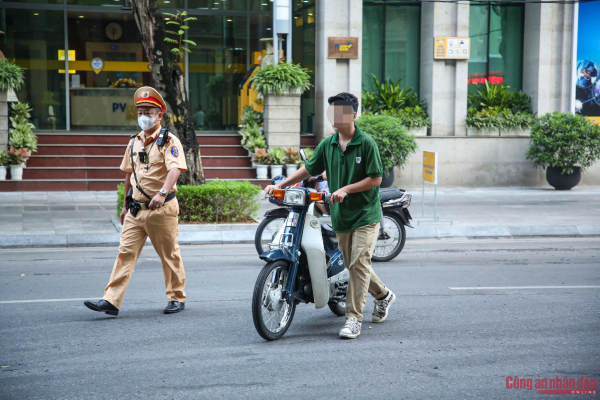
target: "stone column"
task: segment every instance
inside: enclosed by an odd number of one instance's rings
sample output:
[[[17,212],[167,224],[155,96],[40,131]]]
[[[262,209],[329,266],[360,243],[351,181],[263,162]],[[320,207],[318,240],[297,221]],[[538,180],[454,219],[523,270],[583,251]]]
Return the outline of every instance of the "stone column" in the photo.
[[[349,92],[358,97],[360,102],[362,85],[362,11],[363,5],[362,1],[350,0],[320,0],[316,2],[316,51],[315,94],[316,137],[318,142],[325,137],[334,133],[333,129],[326,116],[328,105],[327,98],[341,92]],[[359,37],[358,59],[328,59],[328,37]]]
[[[269,147],[294,148],[298,151],[300,144],[300,122],[301,114],[300,110],[301,100],[300,94],[288,94],[290,93],[279,96],[272,94],[267,94],[264,98],[264,130],[267,143]]]
[[[0,91],[0,150],[8,151],[8,113],[7,92],[3,91]]]
[[[466,136],[465,122],[467,109],[468,60],[434,60],[434,37],[469,37],[469,3],[430,2],[421,4],[421,54],[420,97],[427,100],[427,109],[431,122],[431,136]]]
[[[532,97],[532,110],[539,115],[554,111],[570,112],[570,94],[573,89],[572,54],[573,24],[573,4],[548,3],[544,4],[525,4],[524,52],[523,75],[523,91]]]

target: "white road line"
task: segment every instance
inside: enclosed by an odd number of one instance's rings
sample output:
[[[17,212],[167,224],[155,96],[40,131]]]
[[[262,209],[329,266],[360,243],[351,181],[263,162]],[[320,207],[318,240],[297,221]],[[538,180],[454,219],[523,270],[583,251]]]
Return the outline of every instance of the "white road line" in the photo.
[[[600,286],[515,286],[511,287],[449,287],[450,290],[508,290],[529,289],[581,289],[600,288]]]
[[[7,304],[28,303],[34,303],[55,302],[76,301],[83,301],[95,298],[92,295],[91,297],[85,298],[81,298],[59,299],[46,299],[26,300],[22,300],[4,301],[0,301],[0,304]]]

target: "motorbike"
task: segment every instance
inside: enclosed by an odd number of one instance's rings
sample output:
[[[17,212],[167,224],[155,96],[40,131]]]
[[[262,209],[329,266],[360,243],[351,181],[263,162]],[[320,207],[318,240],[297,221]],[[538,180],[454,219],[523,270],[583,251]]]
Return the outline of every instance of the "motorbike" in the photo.
[[[297,304],[304,303],[314,303],[317,310],[327,305],[336,316],[344,316],[346,308],[346,295],[349,277],[349,272],[345,267],[342,255],[338,248],[336,235],[319,221],[319,213],[314,204],[319,201],[329,203],[330,194],[320,193],[311,188],[301,187],[293,187],[286,189],[276,189],[270,199],[280,199],[283,205],[289,209],[288,214],[282,226],[269,245],[269,249],[259,257],[266,262],[257,279],[254,289],[252,301],[252,314],[255,327],[260,336],[268,341],[277,340],[285,334],[292,322]]]
[[[373,262],[387,262],[397,257],[404,248],[406,237],[406,231],[405,226],[412,227],[409,222],[412,218],[408,209],[411,203],[412,196],[404,190],[394,187],[380,189],[382,212],[382,219],[377,243],[372,258]],[[255,234],[255,246],[259,256],[265,252],[269,243],[273,241],[288,217],[290,207],[280,202],[278,208],[269,210],[265,213],[264,218],[259,225]],[[311,177],[300,185],[306,187],[314,187],[313,183],[318,181],[319,177]],[[330,219],[320,217],[321,222],[330,223]]]

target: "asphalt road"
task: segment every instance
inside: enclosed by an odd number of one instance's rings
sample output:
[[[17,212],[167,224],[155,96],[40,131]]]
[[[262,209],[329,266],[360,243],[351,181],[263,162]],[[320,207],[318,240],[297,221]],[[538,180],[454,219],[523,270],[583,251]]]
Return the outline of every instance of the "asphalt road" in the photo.
[[[299,305],[292,326],[282,340],[267,343],[256,334],[252,321],[250,303],[253,286],[262,264],[251,245],[223,246],[188,246],[182,248],[187,276],[187,307],[181,314],[163,315],[162,308],[166,305],[162,269],[153,248],[145,247],[132,279],[120,315],[116,318],[87,310],[79,299],[99,299],[108,280],[117,248],[28,249],[0,250],[0,399],[212,399],[219,398],[250,399],[277,398],[296,399],[527,398],[538,397],[534,390],[506,389],[506,378],[578,378],[582,376],[600,379],[600,239],[543,239],[535,240],[409,241],[396,261],[374,265],[379,276],[399,297],[384,324],[371,324],[372,298],[368,299],[361,337],[352,341],[338,339],[337,334],[344,321],[325,309],[317,310],[311,305]]]

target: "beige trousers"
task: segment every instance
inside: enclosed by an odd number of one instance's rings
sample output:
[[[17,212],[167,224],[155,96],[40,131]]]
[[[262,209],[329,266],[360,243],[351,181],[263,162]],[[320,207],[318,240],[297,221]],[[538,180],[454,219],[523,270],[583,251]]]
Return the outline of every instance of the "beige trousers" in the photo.
[[[376,223],[361,227],[353,231],[344,233],[336,233],[339,244],[339,248],[342,253],[345,264],[349,271],[349,282],[346,299],[346,318],[354,317],[362,322],[362,315],[367,296],[367,292],[377,298],[381,297],[387,293],[387,288],[377,276],[373,270],[371,264],[371,258],[376,245],[380,223]]]
[[[123,228],[120,240],[119,253],[115,262],[112,273],[104,294],[103,299],[120,309],[129,282],[137,260],[148,236],[162,263],[167,296],[169,301],[185,301],[186,297],[184,290],[185,284],[185,273],[178,243],[178,220],[179,206],[176,198],[164,204],[161,208],[153,210],[140,210],[135,218],[128,212],[124,220]]]

